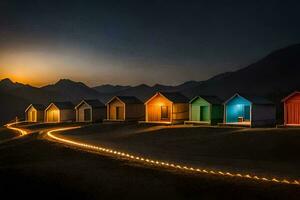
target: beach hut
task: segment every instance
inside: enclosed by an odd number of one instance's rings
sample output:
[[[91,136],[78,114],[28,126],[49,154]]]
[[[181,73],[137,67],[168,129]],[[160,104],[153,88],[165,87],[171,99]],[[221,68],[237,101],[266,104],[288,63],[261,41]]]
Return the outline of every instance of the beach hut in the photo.
[[[224,123],[228,125],[236,125],[253,127],[258,126],[266,126],[275,125],[276,121],[276,111],[275,106],[272,102],[262,97],[236,94],[233,96],[224,103]]]
[[[186,121],[189,117],[189,99],[183,95],[177,92],[158,92],[148,100],[145,102],[146,112],[146,122],[155,123],[167,123],[165,124],[180,123]]]
[[[27,122],[43,122],[44,120],[44,114],[45,106],[41,104],[31,104],[26,108],[25,113],[25,118]]]
[[[104,104],[98,100],[96,99],[90,99],[88,100],[83,100],[75,107],[76,113],[76,121],[79,122],[91,122],[102,121],[106,116],[106,108]]]
[[[106,103],[107,114],[107,118],[106,121],[137,121],[142,120],[144,119],[145,111],[144,104],[137,98],[133,96],[114,96],[111,100]]]
[[[223,122],[223,114],[224,110],[222,102],[218,97],[214,96],[205,96],[201,95],[203,96],[197,96],[192,99],[189,103],[189,121],[184,122],[186,123],[199,124],[204,124],[215,125]]]
[[[50,123],[68,122],[73,121],[75,120],[75,116],[74,105],[70,102],[52,102],[54,103],[50,103],[50,104],[45,110],[45,122]]]
[[[282,101],[284,105],[284,125],[289,126],[300,126],[300,92],[296,91],[297,92],[294,92],[282,100]]]

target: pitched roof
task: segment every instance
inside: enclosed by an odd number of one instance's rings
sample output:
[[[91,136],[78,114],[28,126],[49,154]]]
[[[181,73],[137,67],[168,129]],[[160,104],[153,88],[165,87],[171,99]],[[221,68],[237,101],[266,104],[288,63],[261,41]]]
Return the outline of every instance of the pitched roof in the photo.
[[[185,96],[178,92],[158,92],[161,94],[169,100],[173,102],[174,103],[188,103],[189,101],[189,99]]]
[[[143,104],[143,102],[136,97],[134,96],[115,96],[109,100],[106,104],[106,105],[113,101],[114,99],[118,99],[124,103],[125,104]]]
[[[238,96],[242,97],[246,99],[252,103],[252,104],[263,105],[273,105],[274,103],[263,97],[259,96],[251,95],[247,94],[243,94],[237,93],[234,95],[229,99],[225,102],[225,104],[235,97]]]
[[[189,102],[191,103],[200,97],[201,98],[202,98],[206,101],[211,104],[216,104],[214,105],[221,104],[224,102],[216,96],[208,96],[202,95],[200,96],[196,96]]]
[[[289,99],[295,95],[300,93],[299,91],[296,91],[292,93],[283,99],[282,98],[282,102],[284,102]]]
[[[143,104],[143,102],[136,97],[134,96],[117,96],[120,100],[126,104]]]
[[[45,110],[46,106],[42,104],[32,104],[33,107],[37,110]]]
[[[105,107],[105,105],[97,99],[85,99],[81,101],[76,107],[76,108],[78,107],[84,102],[91,106],[93,108],[98,108]]]
[[[26,108],[25,113],[30,107],[34,107],[36,110],[43,111],[46,109],[46,106],[42,104],[31,104]]]
[[[65,102],[53,102],[53,103],[58,109],[63,110],[70,109],[74,109],[74,106],[72,102],[67,101]]]

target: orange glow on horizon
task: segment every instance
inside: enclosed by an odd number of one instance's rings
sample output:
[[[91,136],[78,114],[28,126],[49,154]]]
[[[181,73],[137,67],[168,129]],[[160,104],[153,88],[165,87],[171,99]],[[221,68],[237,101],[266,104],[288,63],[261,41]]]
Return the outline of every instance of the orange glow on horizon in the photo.
[[[6,52],[0,52],[0,80],[8,78],[15,82],[32,85],[33,86],[39,87],[54,83],[63,78],[70,79],[78,81],[85,80],[92,77],[91,71],[86,69],[87,66],[95,66],[95,63],[101,63],[101,60],[94,61],[96,59],[89,58],[76,52],[65,51],[61,52],[62,50],[43,51],[38,49],[26,50],[14,49],[16,50],[10,50]]]
[[[43,84],[39,82],[30,81],[32,80],[26,78],[26,77],[11,75],[2,75],[4,76],[0,76],[0,80],[6,79],[7,78],[11,80],[11,81],[15,83],[19,83],[27,85],[27,84],[29,85],[36,86],[40,86]]]

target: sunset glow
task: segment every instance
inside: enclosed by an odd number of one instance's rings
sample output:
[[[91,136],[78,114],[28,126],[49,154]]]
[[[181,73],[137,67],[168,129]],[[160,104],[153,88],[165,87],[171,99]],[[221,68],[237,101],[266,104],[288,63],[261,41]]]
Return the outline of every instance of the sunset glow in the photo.
[[[137,85],[143,83],[151,85],[158,83],[168,85],[176,85],[189,80],[203,81],[219,73],[238,69],[242,66],[252,62],[274,49],[299,41],[299,21],[294,17],[288,16],[293,12],[280,6],[271,7],[266,3],[249,5],[239,4],[232,5],[232,10],[237,12],[238,18],[228,8],[214,3],[198,3],[184,4],[175,2],[171,4],[165,3],[129,4],[122,2],[117,6],[110,2],[102,3],[96,1],[85,5],[84,1],[71,4],[65,2],[44,4],[35,2],[30,3],[22,2],[16,3],[4,3],[0,10],[3,20],[0,31],[0,79],[10,78],[15,81],[40,86],[55,82],[62,78],[72,79],[83,82],[90,86],[105,84]],[[261,39],[263,33],[270,36],[269,40]],[[289,6],[297,12],[296,6]],[[178,13],[182,13],[178,20],[173,20],[178,18]],[[295,24],[287,28],[286,24]],[[261,5],[265,9],[258,9]],[[157,14],[153,16],[152,10]],[[169,13],[164,9],[169,8]]]

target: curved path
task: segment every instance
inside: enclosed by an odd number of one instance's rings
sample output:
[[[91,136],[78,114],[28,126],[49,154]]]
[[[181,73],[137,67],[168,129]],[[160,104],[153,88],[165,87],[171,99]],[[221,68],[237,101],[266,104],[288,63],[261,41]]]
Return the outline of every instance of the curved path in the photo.
[[[221,176],[226,177],[233,177],[246,179],[250,179],[258,181],[272,182],[274,183],[296,185],[300,185],[300,181],[297,180],[279,179],[275,177],[263,177],[255,175],[235,173],[231,172],[221,171],[215,171],[208,169],[193,168],[193,167],[181,165],[160,160],[156,160],[146,157],[137,156],[132,154],[129,154],[125,152],[117,151],[113,149],[106,148],[102,146],[91,145],[87,143],[83,143],[74,141],[69,139],[65,139],[61,137],[57,134],[53,134],[56,132],[60,132],[75,129],[81,128],[81,126],[76,126],[72,127],[55,128],[46,132],[46,134],[51,140],[72,146],[76,147],[80,147],[81,149],[101,153],[103,153],[112,157],[120,158],[137,162],[147,165],[151,165],[163,169],[175,169],[180,170],[184,172],[196,174],[208,174]],[[11,139],[13,139],[27,135],[30,133],[26,130],[21,128],[15,127],[18,123],[11,123],[6,125],[7,128],[16,131],[20,133],[20,136],[15,137]]]
[[[13,122],[15,123],[10,123],[5,125],[6,128],[11,130],[14,131],[18,132],[19,134],[18,136],[12,137],[8,139],[4,140],[1,141],[0,144],[3,143],[5,143],[19,138],[28,134],[30,133],[26,130],[19,128],[15,127],[15,125],[22,123],[24,122]]]
[[[20,136],[23,136],[28,134],[29,133],[25,130],[20,128],[14,127],[16,125],[20,123],[24,123],[22,122],[16,122],[18,123],[15,122],[13,123],[6,124],[6,127],[9,129],[16,131],[20,133]]]
[[[175,169],[180,170],[184,172],[196,174],[208,174],[221,176],[226,177],[233,177],[261,181],[277,183],[281,184],[300,185],[300,181],[297,180],[279,179],[275,177],[263,177],[255,175],[235,173],[224,171],[215,171],[208,169],[193,168],[193,167],[181,165],[160,160],[156,160],[146,157],[142,157],[131,154],[125,152],[117,151],[113,149],[106,148],[102,146],[91,145],[87,143],[83,143],[74,141],[69,139],[65,139],[54,133],[68,130],[82,128],[79,126],[74,127],[58,128],[51,130],[46,133],[48,137],[55,141],[76,147],[79,147],[85,150],[101,153],[103,153],[112,157],[121,158],[132,161],[141,163],[147,165],[151,165],[163,169]]]

